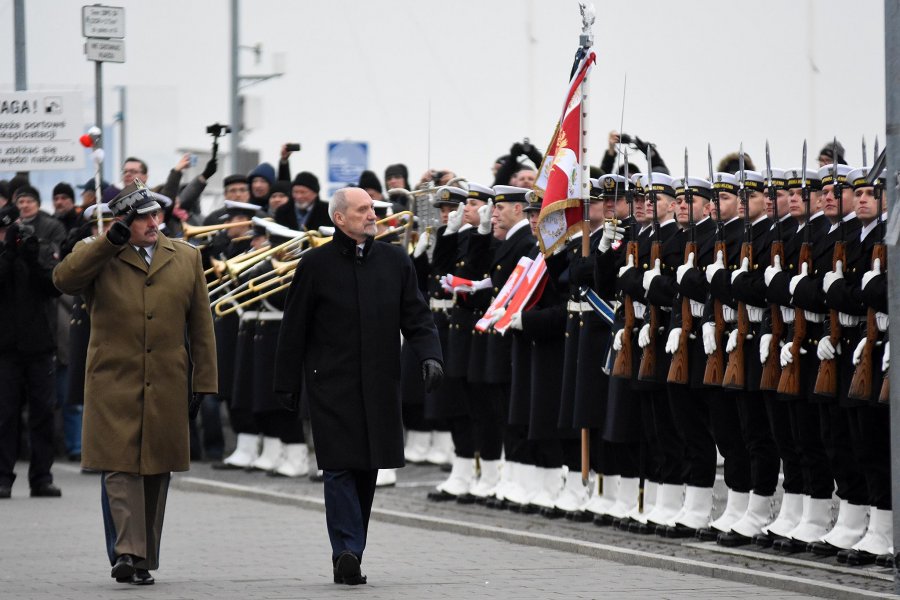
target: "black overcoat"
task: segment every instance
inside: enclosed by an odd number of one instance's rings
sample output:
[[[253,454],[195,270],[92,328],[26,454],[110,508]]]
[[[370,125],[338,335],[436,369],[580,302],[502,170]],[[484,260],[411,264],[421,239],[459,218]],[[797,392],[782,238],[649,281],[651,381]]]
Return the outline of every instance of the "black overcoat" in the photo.
[[[308,251],[298,264],[286,303],[276,356],[274,390],[299,395],[305,377],[310,401],[310,415],[319,468],[331,470],[393,468],[404,466],[400,387],[400,333],[421,359],[442,359],[438,337],[431,314],[417,286],[415,270],[409,256],[400,248],[370,239],[364,244],[363,256],[356,257],[356,243],[337,228],[332,242]]]

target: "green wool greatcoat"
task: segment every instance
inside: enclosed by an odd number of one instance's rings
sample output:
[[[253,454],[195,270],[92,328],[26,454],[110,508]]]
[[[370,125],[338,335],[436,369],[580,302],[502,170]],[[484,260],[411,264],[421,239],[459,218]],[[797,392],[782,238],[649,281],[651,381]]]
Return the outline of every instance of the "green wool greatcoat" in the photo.
[[[103,236],[82,241],[54,270],[53,281],[62,292],[84,296],[91,321],[91,333],[86,362],[82,452],[82,466],[103,471],[115,471],[149,475],[189,469],[188,378],[192,375],[193,393],[216,393],[217,387],[215,343],[209,301],[199,251],[186,243],[173,241],[160,233],[149,267],[130,244],[116,246]],[[189,373],[189,359],[194,371]]]

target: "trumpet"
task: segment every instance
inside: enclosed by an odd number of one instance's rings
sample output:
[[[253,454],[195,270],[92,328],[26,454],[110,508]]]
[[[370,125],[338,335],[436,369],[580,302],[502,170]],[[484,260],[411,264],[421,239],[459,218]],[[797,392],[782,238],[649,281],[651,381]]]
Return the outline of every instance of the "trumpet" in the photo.
[[[253,221],[238,221],[216,225],[200,226],[196,226],[185,223],[182,225],[183,235],[183,239],[187,240],[194,237],[208,236],[213,235],[223,230],[238,227],[249,227],[253,225]]]

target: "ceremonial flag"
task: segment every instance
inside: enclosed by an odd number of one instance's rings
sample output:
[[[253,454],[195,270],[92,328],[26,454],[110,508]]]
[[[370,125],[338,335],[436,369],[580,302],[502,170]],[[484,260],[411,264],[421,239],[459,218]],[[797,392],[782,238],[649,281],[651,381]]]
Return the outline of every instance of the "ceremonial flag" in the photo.
[[[494,329],[503,335],[509,327],[512,315],[526,309],[531,298],[536,295],[537,300],[540,296],[547,271],[543,255],[538,255],[525,274],[517,290],[510,301],[505,313],[494,325]]]
[[[498,318],[498,312],[500,308],[505,308],[523,280],[523,275],[528,271],[532,264],[532,260],[527,257],[521,257],[513,271],[483,316],[475,325],[475,329],[481,332],[485,332]]]
[[[589,70],[596,60],[594,50],[589,50],[578,62],[573,72],[561,117],[540,168],[534,187],[537,193],[542,199],[541,210],[538,221],[538,239],[542,253],[548,255],[568,240],[569,236],[580,230],[582,198],[582,186],[584,171],[581,167],[583,122],[582,97],[582,86]]]

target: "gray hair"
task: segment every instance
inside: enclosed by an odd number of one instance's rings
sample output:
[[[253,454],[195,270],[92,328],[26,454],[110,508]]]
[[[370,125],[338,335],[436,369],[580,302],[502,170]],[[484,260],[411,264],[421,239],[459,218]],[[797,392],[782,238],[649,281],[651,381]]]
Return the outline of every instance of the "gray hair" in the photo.
[[[335,192],[329,202],[328,211],[329,216],[333,222],[334,220],[334,216],[336,212],[346,213],[347,207],[347,201],[344,189],[337,189]]]

